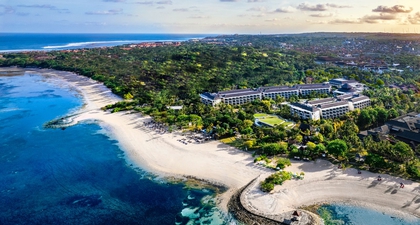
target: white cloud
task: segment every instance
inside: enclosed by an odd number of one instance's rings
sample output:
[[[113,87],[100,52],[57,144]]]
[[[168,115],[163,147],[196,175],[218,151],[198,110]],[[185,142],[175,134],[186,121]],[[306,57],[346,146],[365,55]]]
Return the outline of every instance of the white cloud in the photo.
[[[0,16],[8,14],[14,14],[15,12],[14,8],[10,6],[2,5],[0,5]]]
[[[112,10],[100,11],[87,12],[84,14],[89,15],[116,15],[123,14],[123,9],[110,9]]]
[[[332,13],[317,13],[315,14],[311,14],[308,16],[313,17],[331,17],[335,15]]]
[[[420,24],[420,12],[417,12],[417,13],[413,15],[409,15],[408,17],[408,21],[412,24]]]
[[[251,8],[250,8],[246,11],[254,11],[263,12],[267,10],[265,7],[253,7]]]
[[[286,7],[277,8],[277,9],[272,12],[274,13],[291,13],[296,11],[296,9],[290,6]]]
[[[396,5],[391,7],[383,6],[381,5],[371,11],[375,12],[390,13],[409,13],[414,9],[411,7],[406,7],[402,5]]]
[[[321,4],[311,5],[307,3],[302,3],[298,5],[297,8],[303,11],[326,11],[328,10],[328,6],[324,4]]]
[[[159,1],[155,3],[157,4],[163,4],[172,5],[172,1],[170,0],[165,0],[163,1]]]

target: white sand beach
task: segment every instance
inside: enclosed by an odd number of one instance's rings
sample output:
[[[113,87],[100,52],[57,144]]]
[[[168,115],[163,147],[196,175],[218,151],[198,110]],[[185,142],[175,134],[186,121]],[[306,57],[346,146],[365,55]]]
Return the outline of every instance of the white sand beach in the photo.
[[[34,73],[53,78],[55,77],[66,81],[65,85],[78,90],[84,97],[86,104],[81,110],[81,114],[75,117],[75,121],[93,120],[97,121],[108,131],[110,136],[118,141],[125,153],[127,162],[149,172],[164,176],[170,176],[181,177],[190,176],[226,186],[230,189],[221,196],[221,208],[226,209],[227,202],[234,191],[242,187],[261,174],[268,174],[272,171],[260,166],[254,165],[252,155],[216,141],[210,141],[203,143],[190,143],[186,145],[176,140],[183,138],[182,133],[172,133],[160,134],[144,126],[144,122],[149,122],[151,118],[138,113],[126,112],[113,113],[105,112],[99,108],[122,100],[103,85],[91,79],[68,72],[42,69],[29,69]]]
[[[231,189],[221,196],[222,201],[219,206],[225,208],[230,197],[234,191],[245,185],[258,176],[265,177],[273,172],[263,167],[255,165],[250,154],[238,150],[216,141],[197,144],[193,143],[186,145],[178,141],[182,137],[180,133],[158,134],[146,128],[142,123],[150,120],[150,117],[144,117],[137,113],[123,112],[113,114],[99,110],[102,106],[121,100],[101,84],[88,78],[76,75],[72,73],[52,70],[34,69],[27,69],[34,72],[63,79],[68,84],[78,89],[84,97],[87,104],[81,111],[85,112],[77,117],[77,121],[88,120],[97,120],[117,140],[126,154],[127,161],[147,171],[166,176],[191,176],[226,185]],[[257,185],[246,193],[246,198],[250,205],[259,211],[268,214],[276,214],[296,209],[299,206],[332,201],[349,201],[379,209],[385,209],[394,213],[408,213],[420,217],[420,184],[386,175],[380,175],[384,178],[381,182],[376,181],[377,174],[364,171],[359,175],[355,169],[342,170],[324,160],[318,160],[314,162],[306,162],[296,161],[286,170],[294,172],[305,172],[305,179],[288,181],[283,186],[277,186],[273,192],[269,194],[263,193],[258,189]],[[406,185],[403,189],[399,188],[400,181]]]
[[[267,214],[277,214],[294,210],[299,207],[331,202],[338,202],[349,203],[353,205],[363,206],[393,215],[401,217],[413,216],[420,217],[420,184],[418,183],[387,175],[371,173],[367,171],[361,171],[360,175],[356,169],[350,168],[343,170],[325,160],[318,160],[314,162],[307,162],[297,161],[293,162],[291,167],[285,169],[294,173],[299,173],[304,171],[305,175],[303,180],[294,179],[276,187],[270,194],[266,194],[259,190],[258,184],[244,192],[245,198],[252,208],[260,212]],[[400,188],[400,183],[404,183],[404,188]],[[382,180],[378,181],[378,176],[381,176]]]

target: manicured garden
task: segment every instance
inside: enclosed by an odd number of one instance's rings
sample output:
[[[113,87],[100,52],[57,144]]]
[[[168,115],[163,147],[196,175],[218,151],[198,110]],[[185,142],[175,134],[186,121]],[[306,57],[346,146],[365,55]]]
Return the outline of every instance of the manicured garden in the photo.
[[[289,122],[279,116],[262,113],[256,113],[258,114],[254,114],[254,118],[261,122],[270,126],[282,125],[286,126],[290,126],[294,124],[293,122]]]

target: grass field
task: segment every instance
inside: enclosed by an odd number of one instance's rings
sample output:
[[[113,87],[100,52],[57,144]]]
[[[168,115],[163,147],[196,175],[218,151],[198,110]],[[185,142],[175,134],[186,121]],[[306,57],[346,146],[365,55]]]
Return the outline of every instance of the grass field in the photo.
[[[267,124],[271,126],[280,125],[282,124],[286,126],[290,126],[294,124],[293,122],[289,122],[275,115],[271,115],[262,113],[256,113],[258,114],[254,114],[254,118],[259,120],[261,122]]]

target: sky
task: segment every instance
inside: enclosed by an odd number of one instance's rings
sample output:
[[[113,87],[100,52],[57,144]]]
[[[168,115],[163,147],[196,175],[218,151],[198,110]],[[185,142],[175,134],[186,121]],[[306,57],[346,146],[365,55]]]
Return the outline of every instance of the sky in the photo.
[[[0,32],[41,33],[170,33],[211,34],[261,34],[319,32],[375,32],[420,33],[420,0],[354,0],[350,1],[336,0],[310,0],[306,1],[292,0],[128,0],[0,0]]]

